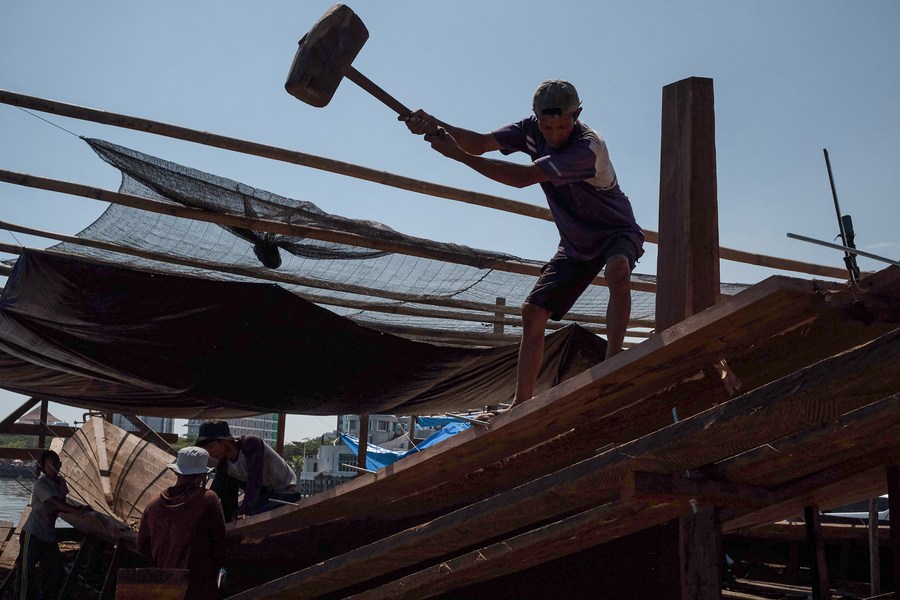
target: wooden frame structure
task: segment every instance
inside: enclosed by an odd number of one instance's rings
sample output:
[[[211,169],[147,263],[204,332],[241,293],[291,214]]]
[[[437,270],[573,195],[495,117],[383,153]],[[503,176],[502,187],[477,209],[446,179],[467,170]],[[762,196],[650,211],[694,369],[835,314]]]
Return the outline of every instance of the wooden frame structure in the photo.
[[[707,599],[720,594],[721,536],[808,512],[811,540],[821,539],[815,509],[872,497],[890,487],[893,504],[900,504],[900,271],[894,266],[861,279],[858,286],[774,276],[730,298],[718,299],[708,293],[717,279],[713,219],[683,222],[697,235],[682,239],[659,232],[659,243],[672,251],[673,285],[657,290],[670,310],[647,341],[494,418],[488,427],[472,428],[435,447],[291,506],[255,516],[228,526],[240,556],[230,568],[257,584],[235,598],[423,598],[455,593],[469,586],[509,585],[513,572],[532,584],[523,570],[539,571],[553,562],[670,523],[679,523],[678,565],[654,598]],[[685,180],[660,213],[673,230],[692,202],[715,202],[714,149],[709,146],[712,111],[711,80],[692,79],[675,84],[664,93],[663,128],[663,182],[679,181],[687,161],[707,179]],[[200,141],[285,160],[324,164],[310,158],[178,128],[0,92],[0,101]],[[716,364],[727,364],[742,384],[739,396],[723,384]],[[827,570],[821,567],[812,587],[814,598],[828,598]],[[900,532],[891,530],[894,561],[900,561]],[[5,180],[36,182],[35,178],[0,173]]]

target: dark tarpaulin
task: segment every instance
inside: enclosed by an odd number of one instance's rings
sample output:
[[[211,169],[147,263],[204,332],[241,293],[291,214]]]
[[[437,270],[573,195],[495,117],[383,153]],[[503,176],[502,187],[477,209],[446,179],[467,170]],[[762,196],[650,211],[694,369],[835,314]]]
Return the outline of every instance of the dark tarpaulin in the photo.
[[[19,257],[0,300],[0,388],[89,409],[177,417],[232,417],[263,412],[281,412],[316,415],[349,414],[431,414],[511,401],[514,389],[517,345],[483,349],[437,346],[371,330],[308,302],[274,284],[214,281],[200,278],[157,274],[29,250]],[[537,387],[541,391],[600,362],[605,352],[605,341],[574,325],[547,336],[545,362]]]

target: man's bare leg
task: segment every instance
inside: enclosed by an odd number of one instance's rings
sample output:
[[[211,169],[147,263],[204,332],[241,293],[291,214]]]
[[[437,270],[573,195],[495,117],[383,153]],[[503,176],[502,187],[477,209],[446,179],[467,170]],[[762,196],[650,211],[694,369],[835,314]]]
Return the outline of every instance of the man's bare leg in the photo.
[[[606,360],[621,352],[630,317],[631,305],[631,297],[630,280],[631,270],[627,257],[620,255],[613,255],[609,260],[605,269],[604,275],[609,287],[609,299],[606,316],[607,326],[607,343]]]
[[[551,312],[533,304],[525,303],[522,310],[523,326],[523,333],[520,344],[517,367],[517,387],[513,406],[528,400],[533,396],[535,384],[543,359],[545,327]]]

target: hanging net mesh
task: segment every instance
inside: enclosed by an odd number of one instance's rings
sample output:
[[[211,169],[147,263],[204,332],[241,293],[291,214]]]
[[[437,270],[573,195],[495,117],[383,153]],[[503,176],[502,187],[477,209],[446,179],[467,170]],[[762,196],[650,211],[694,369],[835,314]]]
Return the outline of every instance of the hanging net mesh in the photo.
[[[495,268],[498,263],[511,262],[539,267],[541,263],[508,255],[404,235],[380,223],[329,215],[310,202],[295,200],[96,139],[84,139],[102,159],[123,172],[120,192],[159,201],[219,213],[264,219],[313,228],[320,231],[351,233],[375,248],[207,223],[113,204],[91,225],[78,234],[79,238],[115,244],[140,251],[141,257],[70,243],[58,244],[51,249],[148,270],[227,280],[273,280],[293,292],[365,325],[416,339],[485,345],[508,343],[522,333],[516,315],[536,277]],[[606,311],[608,288],[594,284],[582,295],[560,327],[571,322],[597,322]],[[653,322],[655,293],[632,291],[632,322]],[[416,249],[416,253],[444,258],[427,258],[377,249],[385,243]],[[501,334],[491,319],[505,311],[507,317]],[[734,294],[746,286],[724,283],[722,293]],[[632,281],[654,283],[655,277],[635,273]],[[497,306],[497,298],[504,298],[506,309]]]

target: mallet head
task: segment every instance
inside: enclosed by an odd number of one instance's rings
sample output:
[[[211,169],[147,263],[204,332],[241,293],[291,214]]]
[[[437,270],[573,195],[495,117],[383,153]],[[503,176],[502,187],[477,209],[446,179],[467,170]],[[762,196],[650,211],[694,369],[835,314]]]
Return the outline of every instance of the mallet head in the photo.
[[[368,38],[368,31],[358,16],[346,5],[336,4],[317,21],[305,36],[301,39],[285,84],[285,89],[291,94],[304,102],[317,107],[325,107],[334,94],[346,71]]]

